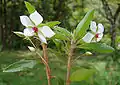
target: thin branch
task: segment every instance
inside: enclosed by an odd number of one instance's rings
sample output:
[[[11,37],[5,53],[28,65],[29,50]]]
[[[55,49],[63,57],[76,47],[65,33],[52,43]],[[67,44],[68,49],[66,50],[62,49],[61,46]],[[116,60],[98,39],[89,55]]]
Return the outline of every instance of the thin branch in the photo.
[[[36,53],[41,59],[45,66],[47,66],[49,69],[49,66],[42,56],[37,52]]]
[[[27,38],[31,43],[35,49],[37,48],[30,38],[28,36]]]

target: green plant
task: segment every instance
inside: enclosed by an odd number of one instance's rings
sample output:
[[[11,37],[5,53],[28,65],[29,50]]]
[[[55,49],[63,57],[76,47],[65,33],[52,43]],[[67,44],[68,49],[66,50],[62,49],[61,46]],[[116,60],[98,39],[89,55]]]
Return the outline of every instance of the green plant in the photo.
[[[96,73],[96,68],[88,64],[88,66],[85,65],[81,66],[77,66],[76,61],[83,55],[91,55],[89,51],[85,54],[84,53],[80,56],[79,57],[76,53],[77,50],[81,49],[92,50],[101,53],[110,53],[114,51],[115,50],[111,47],[105,44],[99,43],[98,42],[102,39],[104,28],[102,24],[98,24],[98,27],[97,27],[95,22],[92,21],[94,13],[94,10],[90,10],[80,22],[77,26],[73,31],[74,32],[70,32],[64,28],[55,25],[59,25],[61,23],[58,21],[53,21],[45,23],[42,23],[43,19],[42,17],[29,2],[25,2],[25,4],[27,8],[29,13],[30,13],[30,17],[24,16],[20,16],[21,23],[26,27],[23,32],[13,32],[17,35],[29,41],[34,46],[28,46],[29,50],[37,55],[38,56],[34,56],[34,59],[26,60],[21,60],[15,63],[10,65],[2,70],[4,71],[2,72],[14,72],[26,70],[30,68],[33,68],[40,60],[45,66],[46,70],[46,74],[48,82],[48,85],[52,85],[51,81],[54,77],[55,78],[58,80],[58,84],[61,85],[65,84],[64,83],[64,81],[66,81],[66,85],[70,85],[71,81],[72,82],[86,81]],[[48,54],[49,50],[47,47],[48,47],[48,43],[47,40],[51,38],[55,44],[57,48],[59,53],[63,52],[67,59],[64,61],[67,61],[67,65],[66,67],[67,71],[66,74],[67,74],[65,80],[52,75],[52,72],[50,66]],[[39,42],[41,46],[43,51],[43,56],[41,55],[39,47],[38,48],[34,41],[34,40],[38,40],[38,44]],[[53,54],[58,53],[54,50],[50,50],[53,51]],[[89,24],[90,26],[90,30],[92,31],[87,32],[89,28]],[[53,28],[54,32],[50,29]],[[72,71],[72,75],[71,73]]]

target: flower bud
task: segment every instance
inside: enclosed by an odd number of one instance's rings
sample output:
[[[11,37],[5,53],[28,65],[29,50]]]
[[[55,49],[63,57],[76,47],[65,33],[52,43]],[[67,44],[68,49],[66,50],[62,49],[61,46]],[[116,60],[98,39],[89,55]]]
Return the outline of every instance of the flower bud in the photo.
[[[32,52],[36,51],[35,50],[35,48],[30,46],[28,46],[29,50]]]
[[[85,55],[90,56],[92,55],[92,53],[88,51],[85,53]]]

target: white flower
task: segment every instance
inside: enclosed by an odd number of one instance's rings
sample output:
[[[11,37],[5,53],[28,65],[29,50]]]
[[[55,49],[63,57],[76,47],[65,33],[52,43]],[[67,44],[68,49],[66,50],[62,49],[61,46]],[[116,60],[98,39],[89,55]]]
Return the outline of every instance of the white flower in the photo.
[[[85,41],[87,43],[94,42],[98,42],[102,39],[104,30],[104,28],[103,26],[100,22],[97,27],[96,25],[96,22],[92,21],[91,20],[90,29],[92,32],[89,32],[82,38],[84,42]]]
[[[30,14],[30,16],[29,17],[24,15],[22,16],[20,16],[20,20],[22,24],[26,27],[23,32],[24,35],[29,37],[30,36],[34,36],[36,33],[40,39],[42,43],[46,43],[47,44],[46,38],[50,38],[56,34],[47,26],[39,27],[37,27],[41,22],[42,24],[43,18],[36,10],[34,13]]]

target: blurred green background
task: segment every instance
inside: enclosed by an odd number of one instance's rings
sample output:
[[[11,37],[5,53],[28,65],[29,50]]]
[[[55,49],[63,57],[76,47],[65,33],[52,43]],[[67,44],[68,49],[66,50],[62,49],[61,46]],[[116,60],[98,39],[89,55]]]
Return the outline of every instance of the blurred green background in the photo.
[[[27,1],[34,5],[37,11],[43,16],[44,20],[44,22],[51,21],[60,21],[61,23],[59,26],[63,27],[70,31],[73,31],[76,27],[77,25],[87,12],[91,9],[95,9],[94,20],[99,23],[103,24],[105,29],[104,34],[104,36],[101,42],[103,42],[115,48],[116,50],[113,54],[109,54],[105,55],[98,54],[94,55],[97,57],[88,58],[87,56],[84,60],[89,61],[94,63],[99,62],[100,70],[104,71],[98,75],[89,83],[87,81],[86,84],[83,80],[83,82],[75,83],[72,85],[120,85],[120,68],[119,70],[120,64],[120,13],[120,0],[0,0],[0,85],[27,85],[25,84],[34,85],[47,85],[46,80],[45,71],[40,69],[44,69],[44,67],[41,63],[41,65],[37,65],[35,68],[28,71],[15,73],[4,73],[2,72],[2,68],[14,62],[24,58],[32,56],[32,55],[33,54],[28,51],[27,46],[31,44],[30,43],[21,38],[20,38],[13,33],[13,31],[23,31],[24,27],[20,22],[19,16],[24,15],[29,15],[25,6],[24,1]],[[51,68],[52,66],[54,71],[55,69],[55,74],[59,75],[64,74],[64,71],[58,70],[56,70],[57,65],[53,64],[51,64]],[[52,43],[48,46],[53,47],[55,46]],[[53,80],[55,84],[53,85],[56,85],[56,80],[53,79]],[[101,64],[101,63],[105,63],[106,64]],[[113,55],[115,56],[110,56]]]

